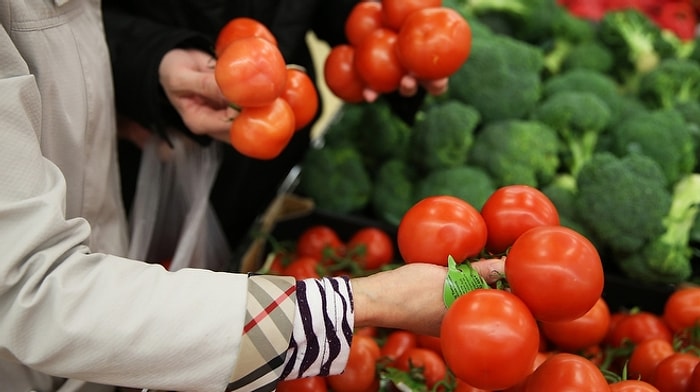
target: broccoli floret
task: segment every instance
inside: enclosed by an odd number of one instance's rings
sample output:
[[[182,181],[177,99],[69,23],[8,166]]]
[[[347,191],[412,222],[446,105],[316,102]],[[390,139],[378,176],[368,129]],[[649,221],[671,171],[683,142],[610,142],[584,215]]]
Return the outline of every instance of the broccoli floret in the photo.
[[[447,96],[472,106],[478,110],[484,122],[525,117],[540,99],[542,91],[541,73],[543,69],[543,52],[537,47],[509,37],[494,34],[473,40],[469,59],[450,77]]]
[[[700,101],[688,101],[676,105],[676,108],[685,120],[692,137],[695,151],[695,156],[700,158]],[[693,171],[696,172],[700,172],[700,159],[696,159],[695,167]]]
[[[366,166],[370,170],[375,170],[380,163],[388,159],[405,157],[408,152],[409,141],[411,136],[411,127],[393,112],[387,101],[381,97],[366,107],[360,127],[356,130],[357,134],[356,145],[363,156]]]
[[[596,43],[599,47],[600,45],[595,38],[596,30],[593,23],[589,21],[575,16],[569,12],[558,12],[552,19],[550,23],[553,30],[550,38],[542,46],[545,52],[545,67],[550,74],[555,74],[561,71],[568,60],[577,48],[587,43]],[[588,61],[600,60],[596,58]]]
[[[641,100],[650,108],[670,108],[675,106],[680,103],[692,101],[697,101],[700,96],[700,63],[685,59],[678,59],[672,58],[663,60],[657,67],[640,77],[638,93]]]
[[[371,197],[371,208],[373,212],[377,217],[390,224],[397,226],[405,213],[416,201],[414,194],[414,184],[416,180],[416,174],[412,167],[402,160],[396,159],[392,159],[383,163],[376,172]]]
[[[496,189],[494,182],[486,172],[480,168],[467,165],[457,167],[434,170],[421,179],[416,183],[415,192],[417,199],[420,200],[426,197],[436,195],[449,195],[457,197],[468,202],[477,209],[481,209],[484,203],[488,198]]]
[[[364,166],[361,154],[352,147],[345,146],[329,147],[319,148],[310,148],[306,153],[302,161],[298,187],[299,192],[311,198],[319,208],[340,213],[356,212],[364,208],[369,202],[372,189],[371,178]]]
[[[565,146],[564,160],[571,174],[576,176],[582,165],[589,160],[595,151],[599,134],[605,130],[610,121],[611,111],[605,102],[596,95],[590,92],[568,91],[561,91],[547,97],[533,112],[533,118],[546,124],[558,132]]]
[[[582,168],[577,177],[576,207],[579,211],[578,217],[580,221],[594,237],[593,241],[600,246],[603,255],[607,249],[616,253],[631,253],[638,250],[651,239],[656,237],[665,231],[661,220],[666,214],[671,202],[671,197],[666,185],[666,180],[659,165],[649,157],[639,154],[632,154],[621,158],[607,152],[596,153]]]
[[[631,153],[640,153],[650,157],[660,165],[669,185],[674,183],[694,169],[696,161],[694,144],[690,130],[681,114],[676,109],[663,109],[638,113],[622,122],[615,127],[609,130],[610,140],[610,151],[619,156]]]
[[[542,122],[531,120],[504,120],[486,124],[477,134],[467,163],[483,168],[491,177],[497,187],[515,184],[521,184],[539,187],[547,184],[553,179],[558,169],[560,162],[559,154],[560,144],[556,131]]]
[[[576,205],[577,189],[576,179],[572,175],[564,173],[565,174],[558,174],[553,181],[543,187],[541,190],[552,202],[555,206],[559,215],[560,225],[568,227],[583,235],[587,238],[592,239],[584,225],[579,222],[578,215],[578,210]]]
[[[344,103],[337,111],[325,129],[322,135],[322,144],[326,146],[342,146],[340,145],[352,146],[356,145],[358,133],[357,131],[362,125],[365,112],[369,105],[365,103]]]
[[[474,131],[480,120],[479,112],[470,106],[458,101],[451,100],[429,106],[426,110],[418,113],[411,133],[410,146],[410,160],[418,165],[421,170],[429,171],[434,169],[459,166],[466,162],[468,153],[473,143],[474,137]]]
[[[563,71],[575,69],[586,69],[605,74],[611,71],[614,64],[614,57],[610,49],[596,40],[590,40],[574,45],[569,51],[564,59],[561,67]]]
[[[630,277],[653,283],[679,283],[688,279],[692,273],[691,259],[693,255],[693,251],[690,245],[690,234],[696,220],[700,206],[700,174],[692,173],[679,180],[674,187],[670,208],[663,220],[664,232],[645,245],[640,252],[635,252],[627,257],[620,258],[620,267]]]

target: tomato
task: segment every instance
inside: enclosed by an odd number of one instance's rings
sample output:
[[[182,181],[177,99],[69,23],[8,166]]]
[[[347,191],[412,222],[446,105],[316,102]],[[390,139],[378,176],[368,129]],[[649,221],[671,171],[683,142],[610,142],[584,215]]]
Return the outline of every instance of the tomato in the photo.
[[[586,238],[572,229],[562,226],[538,226],[528,230],[519,236],[511,247],[506,259],[504,269],[506,278],[513,293],[524,301],[538,321],[555,322],[569,321],[582,316],[592,308],[601,296],[604,283],[604,273],[600,257],[594,245]]]
[[[268,160],[277,157],[289,143],[294,133],[294,114],[288,103],[283,98],[277,98],[272,104],[259,107],[244,107],[232,122],[230,129],[231,144],[240,153],[249,157],[262,160]]]
[[[404,215],[398,226],[397,239],[400,254],[406,263],[423,262],[446,266],[450,255],[459,263],[479,254],[483,248],[487,237],[486,226],[479,212],[467,202],[457,197],[442,195],[427,197],[413,205]]]
[[[267,40],[277,46],[277,40],[270,30],[262,23],[254,19],[246,17],[236,17],[227,22],[219,32],[215,44],[215,52],[218,58],[226,47],[233,41],[241,38],[254,37],[259,37]]]
[[[296,251],[299,256],[308,256],[320,260],[324,260],[330,257],[340,256],[344,253],[345,245],[335,230],[327,225],[320,224],[308,227],[303,231],[297,240],[296,245]]]
[[[540,322],[540,329],[547,340],[556,345],[558,349],[573,352],[602,343],[608,331],[611,314],[608,306],[602,296],[589,311],[582,316],[570,321],[556,322],[552,323],[546,322]]]
[[[324,63],[324,77],[329,90],[336,96],[342,100],[349,103],[358,103],[364,101],[363,92],[365,88],[365,84],[356,70],[354,59],[355,55],[355,48],[349,45],[337,45],[331,49]]]
[[[664,306],[662,317],[665,322],[674,333],[681,333],[686,329],[697,325],[700,321],[700,287],[694,286],[677,289],[667,299]]]
[[[435,7],[422,9],[412,13],[405,20],[398,34],[397,45],[397,53],[403,67],[419,80],[434,80],[448,77],[458,70],[468,58],[471,48],[471,29],[466,20],[455,10],[445,7]]]
[[[680,1],[668,1],[661,5],[659,12],[655,19],[659,26],[663,29],[672,31],[676,36],[685,41],[690,41],[696,36],[697,16],[692,4]]]
[[[558,226],[560,222],[558,211],[552,201],[542,192],[536,188],[530,186],[515,184],[501,187],[491,194],[480,210],[487,227],[488,235],[486,250],[494,254],[506,251],[520,235],[529,229],[538,226]]]
[[[441,342],[439,337],[427,335],[419,334],[417,337],[417,343],[418,347],[430,349],[436,352],[442,356]]]
[[[286,87],[280,96],[286,100],[294,113],[295,125],[294,129],[299,130],[310,124],[317,114],[319,106],[319,102],[318,93],[314,84],[310,77],[304,70],[297,67],[287,67]]]
[[[531,313],[520,299],[508,291],[495,289],[476,289],[457,298],[447,310],[441,326],[440,336],[443,355],[448,366],[457,377],[471,385],[483,389],[500,390],[514,386],[526,378],[531,372],[539,347],[539,334],[537,324]]]
[[[609,391],[608,383],[603,374],[596,365],[587,359],[581,356],[569,353],[558,353],[552,355],[539,366],[527,379],[524,391],[529,392],[556,391],[563,391],[572,392],[576,391],[587,392],[600,392]]]
[[[651,384],[640,380],[629,379],[610,384],[610,391],[613,392],[659,392],[659,390]]]
[[[275,390],[277,392],[326,392],[328,390],[325,378],[320,376],[314,376],[293,380],[283,380],[278,383]]]
[[[240,108],[256,106],[265,106],[274,102],[282,93],[285,87],[287,74],[285,61],[278,47],[265,39],[257,37],[240,38],[230,43],[217,60],[215,67],[215,79],[225,98],[232,104]]]
[[[348,41],[351,45],[356,46],[370,33],[378,28],[382,27],[382,6],[381,2],[369,1],[362,1],[355,5],[348,16],[345,23],[345,34]]]
[[[388,93],[397,90],[400,84],[401,79],[406,73],[399,60],[396,47],[398,37],[397,33],[385,28],[380,28],[373,31],[366,36],[359,45],[355,46],[354,64],[358,74],[367,87],[379,93]]]
[[[379,348],[377,342],[373,339],[369,337],[360,335],[355,335],[350,346],[350,351],[346,367],[341,374],[326,377],[328,384],[334,392],[367,392],[375,384],[376,378],[376,362],[379,357]]]
[[[491,392],[491,391],[475,387],[470,385],[462,380],[458,379],[456,379],[456,384],[454,389],[453,392]]]
[[[672,343],[664,339],[656,338],[643,341],[637,344],[630,355],[627,366],[628,374],[628,379],[640,379],[647,382],[653,383],[653,378],[654,372],[659,363],[664,359],[675,353]]]
[[[532,368],[532,373],[553,354],[547,352],[539,351],[536,356]],[[527,379],[526,379],[517,384],[511,387],[501,391],[503,392],[524,392]]]
[[[638,344],[646,340],[658,338],[666,340],[670,343],[673,339],[672,333],[661,317],[650,312],[642,311],[638,311],[627,315],[620,320],[616,325],[614,329],[610,331],[609,342],[613,347],[620,347],[627,341],[634,344]]]
[[[393,361],[397,359],[410,349],[417,347],[417,335],[412,332],[404,330],[393,330],[388,334],[384,343],[381,347],[381,356],[388,358]]]
[[[688,386],[688,391],[700,391],[700,364],[699,364],[697,365],[696,365],[690,378]]]
[[[442,357],[432,350],[416,347],[409,349],[404,353],[394,362],[394,366],[399,369],[404,371],[408,371],[413,368],[420,368],[425,381],[426,386],[430,389],[437,383],[445,379],[447,375],[447,367]]]
[[[652,384],[661,391],[666,392],[686,392],[694,370],[700,361],[700,357],[689,353],[677,352],[662,360],[655,369]]]
[[[308,256],[298,256],[297,258],[293,259],[291,263],[286,266],[282,271],[282,275],[289,276],[293,276],[296,280],[301,280],[309,278],[320,278],[319,269],[319,260]]]
[[[366,227],[360,229],[354,233],[347,243],[348,254],[352,256],[362,268],[366,270],[377,269],[390,263],[394,258],[394,242],[391,236],[385,231],[376,227]]]
[[[399,31],[405,19],[414,11],[430,7],[439,7],[443,4],[441,0],[382,0],[382,18],[384,25],[397,31]]]

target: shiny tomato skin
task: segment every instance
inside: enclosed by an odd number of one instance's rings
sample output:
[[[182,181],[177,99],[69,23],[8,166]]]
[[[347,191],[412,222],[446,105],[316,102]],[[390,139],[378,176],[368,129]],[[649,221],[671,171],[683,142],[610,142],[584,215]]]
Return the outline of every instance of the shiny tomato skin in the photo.
[[[420,80],[434,80],[449,77],[461,67],[467,59],[471,50],[471,42],[472,38],[471,29],[466,20],[455,10],[445,7],[432,7],[419,10],[412,13],[405,19],[398,34],[397,45],[398,56],[401,63],[408,72]]]
[[[457,298],[447,310],[441,326],[440,336],[443,355],[448,366],[456,377],[475,387],[490,390],[499,390],[509,388],[523,381],[531,372],[539,347],[539,334],[537,324],[531,313],[520,299],[508,291],[493,289],[476,289]]]
[[[589,360],[579,355],[568,353],[555,353],[546,360],[527,378],[524,391],[529,392],[556,391],[579,392],[605,392],[609,391],[609,385],[603,374],[598,367]]]
[[[635,345],[647,340],[659,338],[663,339],[670,343],[673,341],[673,333],[660,316],[650,312],[644,311],[637,311],[628,314],[621,319],[609,333],[609,343],[614,347],[621,347],[627,340]]]
[[[629,357],[627,365],[628,379],[639,379],[653,384],[653,378],[655,369],[661,361],[675,353],[675,350],[671,342],[665,339],[657,338],[643,341],[635,345],[633,350]]]
[[[559,214],[553,202],[539,189],[527,185],[515,184],[501,187],[491,194],[480,209],[486,223],[489,235],[487,241],[486,250],[494,254],[506,251],[520,235],[529,229],[538,226],[556,226],[560,224]]]
[[[539,351],[536,357],[532,367],[532,372],[533,372],[553,354],[551,352]],[[505,389],[499,392],[521,392],[525,391],[525,389],[527,378],[526,379],[515,385],[509,388]]]
[[[366,86],[356,69],[354,60],[355,56],[355,49],[352,45],[343,44],[332,47],[325,60],[323,69],[325,81],[329,89],[335,96],[348,103],[359,103],[364,101],[364,97],[363,92]]]
[[[410,349],[417,347],[417,336],[415,333],[401,329],[390,331],[381,347],[381,356],[389,359],[393,362]]]
[[[368,88],[378,93],[389,93],[397,90],[400,84],[401,79],[406,73],[399,60],[396,47],[398,37],[397,33],[385,28],[380,28],[373,31],[366,36],[359,45],[355,46],[354,64],[358,74]]]
[[[464,200],[451,196],[440,195],[427,197],[414,204],[404,215],[399,223],[397,237],[399,251],[405,263],[423,262],[446,266],[450,255],[459,263],[479,254],[483,248],[487,237],[486,226],[479,212],[474,207]]]
[[[694,354],[681,352],[677,352],[663,360],[658,364],[654,372],[653,381],[653,385],[663,392],[683,392],[688,391],[688,387],[694,370],[700,362],[700,357]]]
[[[504,269],[507,280],[513,293],[524,301],[538,321],[553,322],[569,321],[582,316],[592,308],[601,296],[604,283],[604,275],[602,263],[596,248],[588,239],[572,229],[562,226],[538,226],[530,229],[519,236],[511,247],[506,259]]]
[[[352,256],[363,269],[367,270],[371,270],[379,268],[388,264],[394,260],[394,241],[390,235],[385,231],[376,227],[364,227],[355,232],[347,242],[346,247],[348,250],[348,254]]]
[[[699,364],[697,365],[696,365],[690,378],[688,386],[688,391],[700,391],[700,364]]]
[[[254,37],[258,37],[266,39],[275,45],[277,45],[277,40],[271,31],[262,23],[252,18],[246,17],[237,17],[232,19],[224,25],[219,32],[215,44],[215,52],[217,56],[220,56],[225,48],[233,41],[241,38]]]
[[[299,130],[307,126],[316,117],[319,107],[319,97],[315,85],[309,76],[304,70],[297,67],[287,67],[286,85],[281,97],[286,100],[294,112],[295,124],[295,130]]]
[[[697,325],[700,321],[700,287],[696,286],[692,286],[678,289],[671,294],[666,300],[662,316],[666,323],[674,333],[680,333],[686,329]]]
[[[301,256],[306,256],[321,260],[327,259],[328,257],[341,256],[345,250],[345,244],[341,239],[335,229],[325,224],[317,224],[307,228],[301,233],[296,242],[296,253]]]
[[[382,21],[386,27],[399,31],[405,19],[413,12],[424,8],[433,7],[439,7],[443,4],[441,0],[382,0]]]
[[[429,389],[439,382],[445,380],[447,373],[447,367],[443,358],[432,350],[416,347],[412,347],[405,352],[392,364],[397,368],[404,371],[408,371],[413,367],[422,369],[422,373],[426,384]]]
[[[559,349],[570,352],[575,352],[589,347],[598,345],[602,343],[609,329],[611,313],[605,300],[601,297],[590,310],[582,316],[570,321],[556,322],[552,323],[546,322],[540,322],[540,329],[547,340],[555,345]]]
[[[355,46],[359,45],[366,36],[377,28],[383,27],[382,20],[382,3],[374,1],[361,1],[354,6],[347,18],[345,24],[345,34],[348,41],[351,45]]]
[[[355,335],[350,346],[350,351],[346,367],[341,374],[326,377],[328,384],[334,392],[364,392],[373,390],[372,388],[376,381],[376,363],[379,357],[379,347],[377,343],[373,338],[361,335]]]
[[[265,39],[257,37],[249,37],[235,40],[228,45],[217,60],[215,67],[215,79],[225,98],[232,104],[240,108],[265,106],[274,102],[282,93],[285,87],[287,74],[285,61],[278,47]]]
[[[659,390],[651,384],[647,382],[639,380],[632,379],[628,379],[610,384],[610,391],[613,392],[659,392]]]
[[[283,380],[278,383],[275,390],[277,392],[326,392],[328,389],[325,378],[318,376],[314,376],[292,380]]]
[[[292,276],[297,280],[301,280],[311,278],[319,278],[320,276],[318,271],[319,267],[319,260],[308,256],[299,256],[294,259],[283,269],[281,274],[285,276]]]
[[[427,335],[421,334],[417,334],[417,343],[418,347],[430,349],[436,352],[442,356],[442,351],[440,337],[436,336]]]
[[[239,152],[248,157],[263,160],[269,160],[277,157],[289,143],[294,133],[294,114],[288,103],[283,98],[277,98],[270,105],[255,107],[244,107],[231,123],[230,132],[231,145]]]

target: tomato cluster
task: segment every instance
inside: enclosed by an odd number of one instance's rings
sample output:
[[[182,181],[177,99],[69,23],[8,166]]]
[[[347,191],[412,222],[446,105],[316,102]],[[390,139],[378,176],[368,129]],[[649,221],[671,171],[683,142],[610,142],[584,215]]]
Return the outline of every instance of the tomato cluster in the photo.
[[[333,47],[324,63],[324,76],[330,91],[346,102],[361,102],[365,99],[364,91],[368,89],[380,94],[392,92],[398,89],[404,75],[410,75],[421,81],[436,80],[450,76],[467,60],[471,47],[471,30],[466,20],[456,10],[441,6],[441,0],[384,0],[380,1],[364,1],[356,4],[346,20],[345,33],[348,43]]]
[[[316,115],[319,105],[317,92],[314,83],[302,68],[287,65],[274,36],[262,23],[250,18],[240,17],[230,20],[220,31],[214,47],[217,58],[215,69],[215,79],[224,96],[240,113],[233,119],[230,129],[230,137],[233,147],[244,155],[258,159],[269,160],[279,155],[287,145],[296,131],[308,125]]]

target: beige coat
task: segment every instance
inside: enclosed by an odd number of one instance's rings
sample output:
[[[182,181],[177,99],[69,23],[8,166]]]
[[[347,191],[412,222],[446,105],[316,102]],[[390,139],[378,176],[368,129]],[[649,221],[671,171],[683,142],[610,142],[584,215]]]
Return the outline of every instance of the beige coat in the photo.
[[[104,42],[99,0],[0,0],[0,225],[0,388],[1,392],[92,390],[73,380],[67,383],[63,378],[87,380],[103,384],[174,390],[222,391],[236,361],[244,315],[242,306],[247,290],[246,276],[187,269],[168,274],[161,267],[116,257],[127,250],[126,227],[120,196],[116,156],[115,118],[108,51]]]

